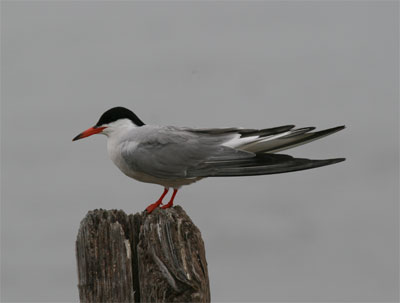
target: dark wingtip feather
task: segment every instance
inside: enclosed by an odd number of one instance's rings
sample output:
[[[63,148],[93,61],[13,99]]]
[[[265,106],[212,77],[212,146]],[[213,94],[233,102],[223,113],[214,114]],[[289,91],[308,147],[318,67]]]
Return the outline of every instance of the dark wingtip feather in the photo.
[[[346,160],[346,158],[333,158],[335,159],[320,160],[322,161],[326,161],[328,162],[327,165],[338,163],[342,162]]]
[[[210,177],[210,176],[217,177],[226,176],[224,177],[233,176],[246,176],[263,175],[285,173],[306,170],[331,165],[344,161],[346,158],[339,158],[315,160],[303,158],[294,158],[291,156],[283,154],[260,154],[255,157],[241,160],[239,161],[226,161],[219,163],[218,162],[208,163],[209,166],[195,172],[194,172],[193,176]]]
[[[341,130],[345,129],[346,128],[343,124],[342,126],[339,126],[328,129],[322,130],[315,133],[322,134],[332,134]]]
[[[311,162],[309,163],[312,163],[313,168],[321,167],[331,165],[342,162],[346,160],[345,158],[335,158],[331,159],[327,159],[317,160],[313,160],[305,159]]]

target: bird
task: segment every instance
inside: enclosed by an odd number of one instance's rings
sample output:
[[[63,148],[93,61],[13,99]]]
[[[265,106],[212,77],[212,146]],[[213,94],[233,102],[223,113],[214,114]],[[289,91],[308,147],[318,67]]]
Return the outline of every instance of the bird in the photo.
[[[171,126],[161,126],[146,124],[133,112],[126,108],[119,106],[105,111],[95,125],[73,138],[73,142],[99,133],[107,136],[107,149],[109,156],[114,163],[125,175],[142,182],[157,184],[164,187],[164,191],[158,200],[147,207],[146,211],[150,213],[159,207],[163,209],[172,207],[177,193],[182,186],[191,184],[205,178],[212,177],[250,176],[284,173],[310,169],[342,162],[346,158],[339,158],[316,160],[295,157],[277,152],[311,142],[344,129],[345,125],[313,132],[315,127],[295,128],[295,125],[285,125],[266,129],[228,128],[195,128]],[[172,187],[173,191],[171,198],[168,203],[163,204],[163,200]]]

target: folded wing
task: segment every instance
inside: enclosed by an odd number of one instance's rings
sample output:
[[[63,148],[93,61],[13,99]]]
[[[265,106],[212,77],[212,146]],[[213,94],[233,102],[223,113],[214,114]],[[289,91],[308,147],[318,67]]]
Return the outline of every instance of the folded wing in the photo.
[[[295,129],[293,124],[279,127],[259,130],[230,128],[222,129],[197,129],[166,127],[156,129],[139,142],[125,142],[121,150],[121,154],[126,163],[134,170],[143,172],[159,178],[171,179],[208,177],[213,176],[243,176],[273,174],[309,169],[341,162],[343,158],[320,160],[314,160],[299,158],[294,158],[288,155],[274,154],[275,152],[310,142],[341,130],[344,126],[337,127],[313,133],[314,127]]]

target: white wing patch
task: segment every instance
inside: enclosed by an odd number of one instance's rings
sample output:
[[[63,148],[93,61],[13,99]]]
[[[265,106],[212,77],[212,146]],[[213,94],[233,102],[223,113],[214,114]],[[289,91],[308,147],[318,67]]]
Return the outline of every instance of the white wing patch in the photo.
[[[258,138],[259,138],[258,136],[246,137],[245,138],[241,137],[241,134],[236,134],[233,138],[226,142],[221,145],[232,148],[236,148],[243,145],[248,143],[253,142]]]
[[[247,149],[255,144],[259,144],[259,143],[277,139],[288,135],[291,134],[291,131],[287,131],[276,135],[274,135],[263,137],[255,136],[247,137],[243,137],[242,138],[240,134],[238,134],[233,138],[223,144],[225,146],[233,148]]]

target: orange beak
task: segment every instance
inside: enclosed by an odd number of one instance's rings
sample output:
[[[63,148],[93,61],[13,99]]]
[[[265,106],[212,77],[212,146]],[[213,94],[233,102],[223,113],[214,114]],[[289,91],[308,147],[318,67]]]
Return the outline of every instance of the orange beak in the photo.
[[[92,127],[84,131],[71,140],[74,141],[87,137],[88,137],[95,134],[101,133],[106,127]]]

